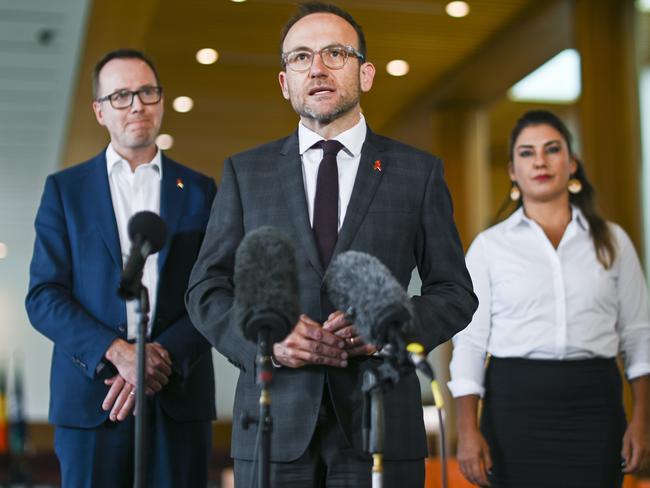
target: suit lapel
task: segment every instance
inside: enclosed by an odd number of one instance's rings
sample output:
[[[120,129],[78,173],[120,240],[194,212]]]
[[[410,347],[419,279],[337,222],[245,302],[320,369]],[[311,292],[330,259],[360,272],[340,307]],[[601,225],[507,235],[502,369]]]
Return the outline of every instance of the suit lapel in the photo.
[[[359,165],[345,219],[339,233],[338,239],[334,251],[333,258],[339,253],[348,249],[358,230],[368,210],[370,204],[380,183],[387,165],[386,161],[381,160],[379,156],[383,149],[374,133],[367,129],[367,134],[362,150]],[[375,163],[379,159],[381,170],[375,168]]]
[[[160,198],[160,215],[167,225],[167,229],[168,237],[164,247],[159,253],[158,262],[159,273],[161,273],[169,253],[171,242],[171,238],[176,232],[183,211],[185,199],[185,195],[188,190],[180,187],[178,181],[182,179],[177,166],[163,154],[162,157],[162,176]]]
[[[95,159],[90,175],[90,183],[87,189],[92,196],[86,200],[91,209],[91,213],[97,221],[97,227],[111,257],[117,266],[121,269],[123,265],[121,254],[121,248],[115,215],[112,202],[107,170],[105,153],[103,150]]]
[[[299,150],[297,132],[288,137],[281,150],[278,167],[278,172],[292,223],[296,230],[296,234],[299,244],[303,247],[306,254],[313,267],[322,275],[324,271],[320,262],[310,223],[305,193],[301,160]]]

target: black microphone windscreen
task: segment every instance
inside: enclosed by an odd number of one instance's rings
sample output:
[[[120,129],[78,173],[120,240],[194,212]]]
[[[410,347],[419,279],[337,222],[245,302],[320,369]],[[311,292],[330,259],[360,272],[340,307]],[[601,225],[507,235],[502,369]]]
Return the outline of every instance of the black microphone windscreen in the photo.
[[[331,263],[325,277],[325,281],[330,299],[335,307],[347,314],[354,323],[358,332],[366,342],[382,345],[386,343],[391,328],[396,327],[405,333],[413,317],[412,306],[407,293],[385,265],[379,259],[366,253],[355,251],[348,251],[338,255]]]
[[[149,211],[142,211],[133,215],[128,224],[128,233],[131,241],[135,241],[138,235],[141,241],[148,241],[151,247],[150,254],[154,254],[162,249],[165,243],[167,236],[167,228],[165,223],[160,216],[153,212]]]
[[[252,231],[245,236],[236,251],[234,270],[234,286],[233,321],[249,340],[256,341],[258,332],[261,328],[268,328],[271,332],[271,342],[278,342],[284,339],[298,321],[300,310],[298,286],[298,274],[295,253],[292,241],[275,228],[265,226]]]

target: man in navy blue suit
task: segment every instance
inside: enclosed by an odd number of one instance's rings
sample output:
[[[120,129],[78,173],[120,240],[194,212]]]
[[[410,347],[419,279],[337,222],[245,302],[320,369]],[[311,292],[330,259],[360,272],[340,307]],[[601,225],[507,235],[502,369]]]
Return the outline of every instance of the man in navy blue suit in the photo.
[[[148,288],[152,312],[148,331],[145,387],[147,396],[148,434],[146,441],[148,466],[147,485],[158,487],[198,487],[207,485],[207,466],[211,441],[210,421],[215,418],[214,377],[209,343],[191,325],[183,300],[188,278],[202,241],[216,187],[213,180],[167,158],[154,144],[163,116],[162,90],[154,64],[138,50],[118,50],[107,54],[96,64],[93,80],[94,97],[93,108],[98,123],[109,131],[110,144],[94,158],[48,177],[35,223],[36,235],[26,307],[32,325],[54,343],[51,371],[49,421],[55,425],[55,448],[61,467],[63,487],[131,487],[133,483],[134,415],[136,375],[135,332],[137,320],[133,301],[125,304],[116,294],[122,268],[131,248],[126,224],[135,212],[146,210],[160,214],[168,228],[169,238],[163,250],[147,259],[143,273],[143,284]]]

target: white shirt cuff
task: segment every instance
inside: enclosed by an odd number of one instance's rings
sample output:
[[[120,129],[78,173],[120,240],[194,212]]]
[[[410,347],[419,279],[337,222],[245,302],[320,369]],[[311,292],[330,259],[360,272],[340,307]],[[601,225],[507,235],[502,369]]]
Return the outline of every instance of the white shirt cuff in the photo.
[[[626,372],[626,376],[629,381],[633,380],[642,376],[650,374],[650,363],[637,363],[627,368]]]
[[[457,379],[446,383],[453,397],[455,398],[468,395],[478,395],[483,397],[485,391],[484,387],[470,380],[462,379]]]

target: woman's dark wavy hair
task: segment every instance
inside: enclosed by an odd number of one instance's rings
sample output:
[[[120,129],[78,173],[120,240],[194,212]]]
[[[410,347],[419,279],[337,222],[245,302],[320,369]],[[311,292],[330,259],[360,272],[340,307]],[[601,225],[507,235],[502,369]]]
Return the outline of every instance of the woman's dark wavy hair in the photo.
[[[566,142],[569,152],[576,162],[577,168],[572,177],[576,178],[582,183],[582,190],[577,194],[569,194],[570,203],[580,208],[589,224],[591,236],[593,240],[598,261],[607,269],[611,267],[616,257],[616,249],[613,237],[606,222],[598,213],[595,201],[595,190],[587,178],[582,162],[574,155],[572,148],[572,136],[564,123],[552,112],[545,110],[533,110],[525,113],[520,117],[511,132],[509,143],[509,160],[512,165],[514,160],[514,147],[517,139],[524,129],[531,126],[544,125],[549,125],[559,132]],[[497,213],[496,220],[504,213],[512,202],[507,197]],[[515,208],[521,206],[521,200],[519,200]]]

